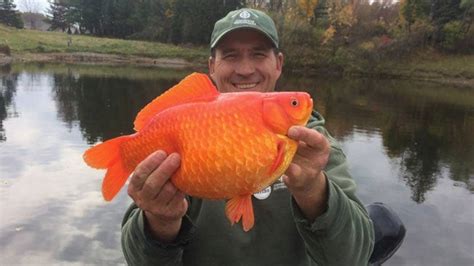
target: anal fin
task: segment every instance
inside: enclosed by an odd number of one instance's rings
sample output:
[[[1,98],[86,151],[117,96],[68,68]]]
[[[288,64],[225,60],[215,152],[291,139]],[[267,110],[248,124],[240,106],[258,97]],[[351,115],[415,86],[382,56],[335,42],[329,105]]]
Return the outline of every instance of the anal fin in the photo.
[[[254,215],[251,197],[251,195],[247,195],[245,196],[241,196],[233,198],[228,201],[226,205],[226,215],[232,225],[238,222],[242,219],[242,225],[245,232],[249,231],[254,225]]]

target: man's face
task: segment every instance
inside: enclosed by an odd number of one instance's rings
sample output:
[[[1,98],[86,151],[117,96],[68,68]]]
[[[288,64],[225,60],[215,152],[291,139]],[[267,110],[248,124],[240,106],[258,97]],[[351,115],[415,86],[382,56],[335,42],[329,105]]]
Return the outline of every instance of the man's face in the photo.
[[[277,80],[281,73],[283,61],[283,55],[279,53],[275,55],[270,40],[261,33],[257,31],[248,29],[242,29],[230,32],[220,40],[215,49],[215,56],[209,59],[209,72],[216,85],[220,92],[256,91],[265,92],[273,91]]]

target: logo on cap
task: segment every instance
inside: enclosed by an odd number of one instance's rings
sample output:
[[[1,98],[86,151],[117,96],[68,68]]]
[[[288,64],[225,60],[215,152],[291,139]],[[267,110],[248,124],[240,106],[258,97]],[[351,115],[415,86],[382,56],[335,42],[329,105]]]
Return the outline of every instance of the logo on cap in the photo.
[[[234,20],[233,24],[236,25],[244,24],[251,25],[256,25],[256,23],[252,18],[251,20],[251,16],[253,16],[256,18],[258,18],[259,17],[252,12],[251,12],[244,10],[238,14],[239,19]],[[235,17],[236,15],[232,16]]]
[[[250,17],[251,15],[248,11],[244,11],[240,13],[239,16],[241,18],[246,19]]]

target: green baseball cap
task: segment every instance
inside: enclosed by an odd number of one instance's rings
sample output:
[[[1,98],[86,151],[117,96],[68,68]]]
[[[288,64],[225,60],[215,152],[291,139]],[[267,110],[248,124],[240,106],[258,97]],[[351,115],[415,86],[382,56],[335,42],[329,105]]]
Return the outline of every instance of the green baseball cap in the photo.
[[[277,48],[279,47],[279,41],[277,31],[274,22],[268,15],[261,11],[253,9],[245,8],[229,12],[225,17],[217,21],[214,26],[213,32],[212,32],[210,45],[211,49],[215,47],[217,43],[221,40],[223,36],[232,31],[238,29],[247,28],[254,29],[262,33],[272,41],[273,45]]]

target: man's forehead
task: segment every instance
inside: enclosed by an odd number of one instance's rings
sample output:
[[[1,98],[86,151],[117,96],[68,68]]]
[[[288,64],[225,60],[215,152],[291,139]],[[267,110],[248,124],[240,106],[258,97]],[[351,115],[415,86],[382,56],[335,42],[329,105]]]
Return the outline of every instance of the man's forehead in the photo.
[[[262,33],[256,30],[248,29],[239,29],[227,33],[217,45],[216,48],[224,50],[237,48],[239,46],[247,46],[248,48],[264,50],[271,49],[273,48],[272,41],[266,36]]]

